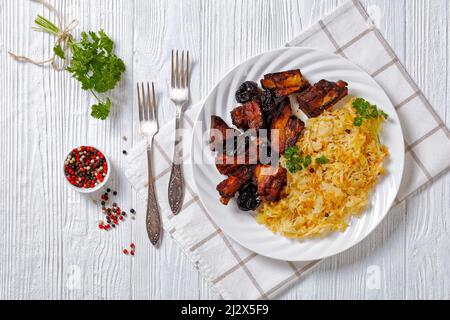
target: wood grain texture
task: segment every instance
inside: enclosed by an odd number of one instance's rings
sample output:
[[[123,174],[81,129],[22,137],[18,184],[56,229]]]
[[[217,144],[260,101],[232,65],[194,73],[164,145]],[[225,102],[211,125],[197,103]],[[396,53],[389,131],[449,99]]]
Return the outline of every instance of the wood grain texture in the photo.
[[[90,118],[88,106],[94,101],[65,73],[56,73],[49,69],[14,62],[7,55],[8,50],[44,58],[51,52],[53,40],[46,35],[31,32],[30,27],[36,14],[50,15],[48,11],[30,0],[0,0],[0,148],[3,159],[0,165],[0,211],[3,222],[0,226],[0,299],[212,299],[217,297],[189,260],[166,234],[158,251],[150,245],[145,230],[145,204],[139,202],[121,172],[125,164],[123,151],[139,141],[134,86],[137,81],[155,81],[159,103],[159,115],[165,123],[175,116],[175,109],[166,95],[170,49],[189,49],[194,59],[192,78],[192,101],[198,101],[235,65],[256,54],[279,47],[343,2],[339,0],[226,0],[222,1],[202,0],[113,0],[52,0],[67,21],[77,17],[80,21],[79,30],[104,29],[114,37],[119,55],[126,61],[127,73],[112,97],[116,107],[109,121],[100,122]],[[391,212],[371,236],[353,249],[325,261],[301,282],[280,297],[284,299],[410,299],[450,298],[450,247],[448,240],[450,229],[450,179],[448,175]],[[364,4],[375,19],[381,31],[443,119],[449,126],[450,46],[449,26],[450,6],[446,0],[363,0]],[[70,191],[64,183],[61,165],[65,155],[72,146],[89,143],[103,149],[113,162],[114,174],[111,186],[119,191],[117,201],[126,211],[133,207],[137,212],[136,218],[110,233],[99,232],[96,222],[102,217],[98,206],[89,198]],[[373,289],[365,283],[374,267],[381,273],[381,288]],[[137,244],[137,256],[131,259],[120,252],[132,241]]]

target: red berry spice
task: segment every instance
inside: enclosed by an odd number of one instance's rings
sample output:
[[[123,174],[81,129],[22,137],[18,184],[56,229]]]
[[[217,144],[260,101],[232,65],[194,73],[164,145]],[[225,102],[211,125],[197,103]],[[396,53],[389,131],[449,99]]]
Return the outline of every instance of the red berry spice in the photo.
[[[134,256],[135,254],[135,246],[133,242],[132,242],[129,247],[130,247],[129,251],[128,249],[123,249],[122,252],[126,255],[130,254],[130,255]]]
[[[67,180],[75,187],[87,189],[93,188],[104,181],[108,171],[108,165],[105,156],[98,150],[92,147],[86,146],[81,146],[71,151],[64,163],[64,170]],[[102,200],[107,201],[107,196],[105,200],[102,195]]]

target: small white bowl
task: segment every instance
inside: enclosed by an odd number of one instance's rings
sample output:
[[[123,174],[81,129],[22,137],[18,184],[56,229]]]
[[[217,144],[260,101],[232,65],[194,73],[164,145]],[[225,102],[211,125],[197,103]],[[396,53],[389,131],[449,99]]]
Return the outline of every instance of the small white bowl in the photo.
[[[102,153],[105,158],[107,165],[108,169],[105,177],[104,178],[103,182],[99,184],[92,188],[80,188],[75,186],[70,183],[66,176],[64,168],[65,162],[65,161],[72,151],[80,147],[82,146],[79,146],[79,147],[73,148],[67,153],[64,159],[62,168],[64,177],[64,179],[69,186],[74,190],[80,193],[85,194],[91,194],[96,192],[103,188],[107,183],[110,177],[112,168],[109,160],[105,153],[100,149],[96,147],[90,146],[85,146],[87,147],[91,147]]]

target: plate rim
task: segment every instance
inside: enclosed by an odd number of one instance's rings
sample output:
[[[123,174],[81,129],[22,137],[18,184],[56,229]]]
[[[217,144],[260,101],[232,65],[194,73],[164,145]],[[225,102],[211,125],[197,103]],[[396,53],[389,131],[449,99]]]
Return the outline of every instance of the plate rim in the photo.
[[[350,64],[360,72],[369,77],[375,85],[387,99],[395,111],[398,122],[398,126],[400,130],[402,141],[401,146],[401,168],[399,170],[400,178],[400,182],[397,186],[392,200],[389,204],[387,209],[377,223],[369,229],[367,233],[357,241],[337,252],[330,254],[324,255],[313,260],[320,260],[341,254],[358,245],[374,232],[384,220],[392,208],[398,195],[404,173],[405,165],[405,146],[403,130],[397,110],[386,92],[371,75],[356,64],[349,60],[335,54],[319,49],[301,46],[289,46],[270,50],[252,56],[241,62],[226,73],[221,78],[212,88],[205,97],[199,109],[196,113],[194,125],[192,129],[190,155],[191,162],[190,166],[193,173],[195,165],[194,158],[194,151],[196,143],[194,141],[197,128],[199,124],[199,119],[206,105],[206,103],[224,79],[231,75],[243,65],[254,59],[261,58],[265,55],[278,52],[282,52],[290,50],[306,50],[312,52],[316,52],[337,58],[345,62]],[[249,247],[231,234],[224,230],[209,211],[207,206],[199,193],[198,182],[193,174],[194,185],[198,193],[198,198],[205,210],[204,211],[223,232],[234,241],[243,247],[261,256],[280,261],[304,262],[309,261],[313,261],[310,259],[288,259],[272,256]]]

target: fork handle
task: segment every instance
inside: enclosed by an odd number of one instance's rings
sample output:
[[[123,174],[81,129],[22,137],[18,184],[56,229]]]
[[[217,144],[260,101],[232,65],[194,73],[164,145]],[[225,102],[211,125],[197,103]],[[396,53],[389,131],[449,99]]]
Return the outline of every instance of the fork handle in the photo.
[[[148,143],[147,149],[148,167],[148,198],[146,220],[146,226],[148,235],[151,242],[155,247],[158,243],[160,238],[161,230],[161,223],[159,209],[155,191],[154,186],[154,181],[152,169],[152,150],[153,138]]]
[[[168,192],[169,203],[173,214],[176,215],[180,212],[182,207],[184,195],[184,181],[182,169],[182,138],[180,134],[181,112],[180,110],[177,111],[176,122],[175,138],[174,153],[172,167],[169,183]]]

